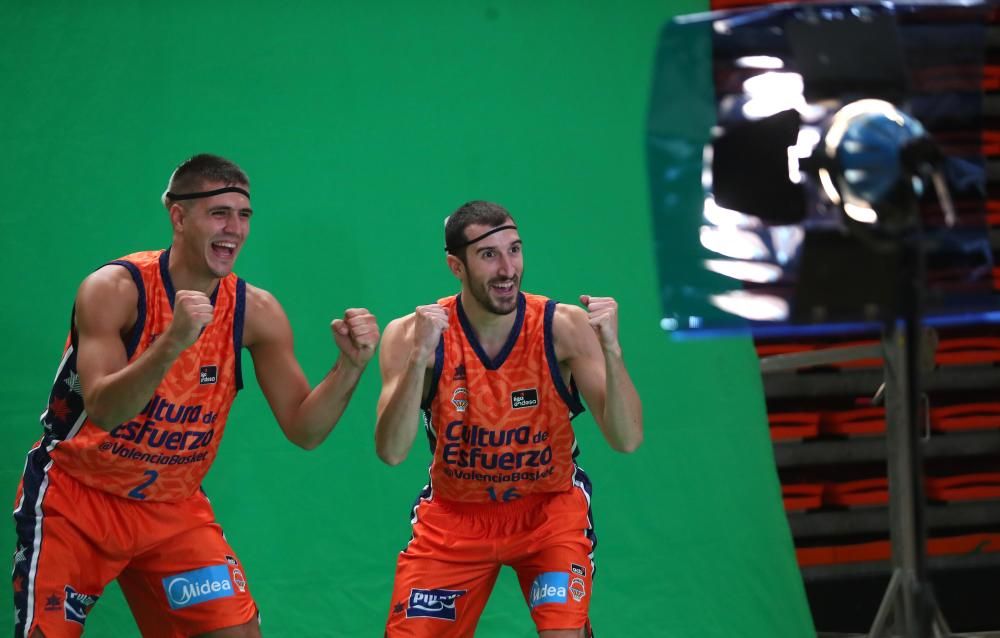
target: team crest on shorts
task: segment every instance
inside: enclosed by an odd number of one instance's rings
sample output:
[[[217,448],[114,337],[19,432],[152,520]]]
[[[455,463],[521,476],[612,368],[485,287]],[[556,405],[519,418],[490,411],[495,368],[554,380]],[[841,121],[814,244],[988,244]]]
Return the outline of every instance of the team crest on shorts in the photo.
[[[465,412],[468,406],[468,390],[464,387],[459,387],[454,390],[451,401],[458,412]]]
[[[242,593],[246,591],[246,582],[245,578],[240,569],[234,567],[232,570],[232,580],[237,589]]]
[[[579,578],[573,578],[570,585],[569,591],[574,601],[579,602],[583,599],[586,594],[584,581]]]
[[[410,594],[406,611],[406,618],[433,618],[451,621],[455,621],[457,616],[456,600],[466,594],[468,590],[428,589],[415,589],[410,589]]]

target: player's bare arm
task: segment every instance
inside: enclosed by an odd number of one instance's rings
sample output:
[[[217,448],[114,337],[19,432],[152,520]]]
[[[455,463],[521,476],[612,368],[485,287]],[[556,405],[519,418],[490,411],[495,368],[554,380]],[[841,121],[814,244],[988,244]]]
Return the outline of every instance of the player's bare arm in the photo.
[[[638,448],[643,439],[642,408],[640,399],[625,366],[618,337],[617,304],[613,298],[582,295],[580,300],[588,309],[562,304],[557,306],[553,323],[553,334],[557,359],[568,367],[574,380],[603,434],[613,449],[623,452],[631,452]]]
[[[331,329],[340,354],[334,366],[315,388],[311,388],[295,356],[292,331],[286,314],[274,296],[264,290],[247,285],[247,308],[244,332],[244,345],[250,350],[258,382],[282,431],[290,441],[307,450],[315,448],[325,440],[343,414],[364,369],[374,353],[379,337],[379,332],[374,315],[362,308],[347,309],[342,319],[332,321]]]
[[[382,388],[377,407],[377,418],[375,432],[376,452],[381,460],[390,465],[397,465],[407,458],[418,429],[418,411],[422,400],[429,390],[430,375],[428,369],[433,367],[435,351],[442,332],[448,327],[447,312],[437,304],[418,307],[414,313],[393,321],[386,328],[380,356],[380,366],[382,374]]]
[[[124,343],[137,319],[138,291],[128,271],[123,267],[111,265],[99,269],[86,278],[79,288],[75,304],[75,324],[78,335],[77,364],[85,408],[90,419],[107,431],[140,412],[150,399],[171,366],[185,349],[195,342],[202,328],[212,319],[212,308],[209,298],[200,292],[180,290],[176,293],[173,319],[168,329],[136,360],[129,364]]]

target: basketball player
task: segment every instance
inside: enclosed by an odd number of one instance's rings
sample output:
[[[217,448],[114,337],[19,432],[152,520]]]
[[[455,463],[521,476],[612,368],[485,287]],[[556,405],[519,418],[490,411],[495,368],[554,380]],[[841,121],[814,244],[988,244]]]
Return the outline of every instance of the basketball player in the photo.
[[[109,582],[117,578],[144,638],[201,636],[231,638],[260,636],[257,607],[250,593],[246,571],[223,535],[200,484],[217,453],[232,402],[243,385],[240,353],[245,346],[252,356],[257,380],[286,438],[307,450],[318,446],[335,426],[376,346],[379,328],[366,309],[350,309],[331,326],[341,356],[322,382],[312,390],[294,355],[292,333],[284,311],[272,294],[243,282],[231,270],[249,234],[251,215],[249,179],[236,164],[217,156],[199,155],[182,163],[173,174],[163,198],[174,234],[168,250],[135,253],[105,264],[83,280],[77,293],[69,336],[42,420],[45,434],[29,453],[15,503],[17,541],[13,573],[16,636],[76,637],[82,633],[87,616]]]
[[[421,408],[433,456],[429,482],[412,509],[412,539],[399,556],[385,635],[389,637],[471,637],[502,565],[512,565],[541,638],[590,637],[588,612],[594,572],[593,553],[596,542],[590,510],[590,481],[575,461],[577,448],[570,420],[584,410],[581,393],[611,447],[623,452],[635,451],[643,439],[641,402],[625,368],[617,333],[617,304],[612,298],[580,296],[586,310],[520,291],[523,268],[522,244],[515,222],[506,209],[494,203],[475,201],[463,205],[446,221],[445,236],[448,267],[461,283],[461,293],[422,307],[386,326],[380,359],[383,385],[377,409],[376,446],[380,459],[393,466],[406,458],[417,432],[417,411]]]

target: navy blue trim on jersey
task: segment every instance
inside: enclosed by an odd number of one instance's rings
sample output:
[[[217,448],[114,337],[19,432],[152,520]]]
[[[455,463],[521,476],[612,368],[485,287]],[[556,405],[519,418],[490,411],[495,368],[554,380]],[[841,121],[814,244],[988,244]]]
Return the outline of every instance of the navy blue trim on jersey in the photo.
[[[468,318],[462,305],[460,293],[457,297],[456,306],[460,324],[467,340],[476,354],[487,370],[496,370],[503,364],[515,345],[520,334],[525,314],[526,300],[524,294],[519,292],[518,297],[515,322],[502,349],[495,358],[490,359],[482,347]]]
[[[553,334],[553,317],[558,302],[554,300],[547,300],[544,313],[544,349],[551,377],[556,389],[569,408],[571,420],[586,410],[581,401],[577,387],[571,379],[569,388],[565,383],[560,370],[555,352]]]
[[[433,428],[431,411],[428,407],[427,409],[422,409],[422,416],[423,418],[425,431],[428,439],[431,454],[433,456],[436,450],[436,446],[437,438]]]
[[[44,493],[47,486],[47,468],[52,461],[46,447],[49,443],[49,437],[44,437],[38,445],[28,453],[22,479],[22,503],[14,512],[16,538],[16,551],[12,577],[20,580],[20,591],[15,591],[14,598],[16,620],[14,636],[24,636],[29,628],[34,605],[29,605],[29,599],[34,589],[34,584],[30,579],[33,564],[37,564],[35,545],[41,546],[41,535],[44,529],[36,513],[36,508],[41,509],[40,498],[44,500]]]
[[[165,292],[171,309],[174,307],[174,300],[176,292],[170,275],[168,266],[171,247],[169,247],[162,252],[159,258],[159,269]]]
[[[435,350],[435,361],[428,395],[421,403],[420,408],[429,412],[434,398],[436,394],[438,384],[443,370],[444,350],[444,337],[442,333]]]
[[[236,390],[240,391],[243,387],[242,362],[243,336],[245,319],[246,283],[243,279],[238,278],[236,284],[233,333],[234,345]]]
[[[47,435],[59,441],[64,440],[69,437],[73,429],[85,411],[84,399],[79,391],[79,381],[76,362],[77,356],[77,349],[71,345],[70,349],[65,353],[63,362],[57,372],[50,392],[46,409],[42,414],[41,421]]]
[[[169,255],[172,247],[168,247],[161,254],[159,258],[159,267],[160,273],[164,286],[164,290],[171,308],[173,311],[176,292],[168,267],[169,263]],[[210,302],[213,307],[215,306],[219,288],[218,283],[210,296]]]
[[[78,347],[78,335],[75,322],[75,307],[76,309],[75,302],[71,309],[71,313],[69,329],[70,341],[71,346],[75,349]]]
[[[414,535],[412,531],[412,527],[416,522],[414,519],[418,507],[422,500],[431,500],[433,490],[431,484],[427,483],[421,490],[410,509],[409,521],[411,522],[411,534],[410,538],[407,542],[407,545],[403,548],[402,553],[405,553],[408,548],[410,542],[412,542]]]
[[[128,343],[125,344],[128,360],[132,357],[139,344],[144,328],[146,320],[147,308],[147,300],[145,287],[140,270],[134,263],[123,260],[116,260],[108,263],[107,265],[115,265],[125,267],[131,276],[136,286],[138,292],[137,305],[137,318],[132,330]]]

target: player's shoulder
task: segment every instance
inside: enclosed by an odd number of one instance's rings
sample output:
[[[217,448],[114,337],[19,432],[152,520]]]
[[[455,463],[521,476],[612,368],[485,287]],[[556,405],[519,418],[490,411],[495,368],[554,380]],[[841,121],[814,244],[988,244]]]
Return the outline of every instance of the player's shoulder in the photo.
[[[564,303],[556,303],[553,315],[553,326],[554,330],[567,329],[587,323],[587,311],[583,308],[576,305]]]
[[[588,313],[584,308],[572,304],[558,303],[555,307],[552,323],[552,335],[556,354],[560,361],[573,357],[585,349],[585,341],[593,336],[592,331],[589,326]]]
[[[246,303],[249,310],[267,310],[280,309],[280,304],[275,296],[270,292],[265,289],[246,283],[245,286]]]
[[[139,289],[131,274],[124,267],[108,264],[89,274],[79,285],[74,304],[74,319],[77,324],[93,328],[100,326],[109,330],[121,330],[133,324],[136,318],[139,295]]]
[[[102,301],[109,301],[119,299],[126,301],[134,301],[138,294],[138,288],[132,274],[124,267],[114,264],[107,264],[94,271],[84,278],[79,287],[79,295],[82,299],[95,297]]]
[[[386,329],[401,330],[411,327],[414,321],[416,313],[412,312],[393,319],[387,324]]]
[[[413,332],[416,313],[412,312],[391,320],[384,329],[382,338],[383,342],[390,340],[405,339],[409,337]]]
[[[263,343],[290,338],[290,329],[287,317],[282,307],[275,296],[266,290],[247,283],[246,288],[243,344],[251,348]]]
[[[418,306],[414,311],[393,319],[387,324],[382,332],[380,351],[386,356],[391,359],[397,356],[408,356],[415,330],[417,310],[422,306]]]

